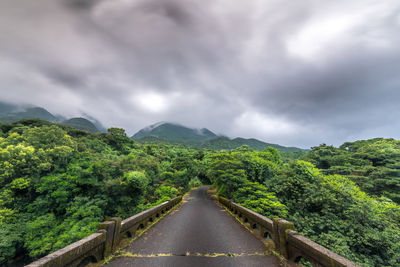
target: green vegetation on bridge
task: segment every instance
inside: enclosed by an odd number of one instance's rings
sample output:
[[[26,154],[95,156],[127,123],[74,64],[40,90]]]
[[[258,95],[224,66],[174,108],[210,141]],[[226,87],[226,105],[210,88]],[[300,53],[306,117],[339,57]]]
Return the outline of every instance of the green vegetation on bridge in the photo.
[[[312,240],[363,266],[396,266],[400,257],[400,217],[399,196],[400,142],[392,139],[376,139],[344,144],[340,149],[323,145],[314,148],[300,160],[289,160],[299,156],[286,153],[284,159],[275,148],[268,148],[262,151],[254,151],[245,146],[226,151],[192,148],[164,143],[142,144],[127,137],[123,129],[110,128],[108,133],[93,133],[38,120],[26,120],[11,124],[0,124],[0,262],[12,262],[27,257],[32,260],[59,249],[96,231],[98,223],[114,216],[125,218],[177,195],[202,183],[212,183],[218,186],[218,193],[246,207],[269,217],[279,216],[295,223],[297,230]]]

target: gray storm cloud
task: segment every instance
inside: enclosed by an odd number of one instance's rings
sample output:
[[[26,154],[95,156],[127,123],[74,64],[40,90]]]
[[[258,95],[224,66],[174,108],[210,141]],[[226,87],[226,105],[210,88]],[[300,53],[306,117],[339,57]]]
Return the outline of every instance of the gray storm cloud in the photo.
[[[337,145],[345,141],[378,136],[400,138],[400,110],[397,103],[400,98],[400,34],[400,2],[393,0],[342,0],[333,2],[309,1],[295,2],[291,1],[261,0],[244,2],[236,0],[199,1],[157,0],[22,0],[18,1],[2,0],[0,4],[0,99],[16,102],[26,102],[48,108],[51,112],[74,116],[86,112],[109,126],[113,125],[125,128],[131,134],[143,127],[158,121],[172,121],[195,127],[207,127],[214,131],[232,136],[255,137],[269,142],[305,147],[325,143]]]

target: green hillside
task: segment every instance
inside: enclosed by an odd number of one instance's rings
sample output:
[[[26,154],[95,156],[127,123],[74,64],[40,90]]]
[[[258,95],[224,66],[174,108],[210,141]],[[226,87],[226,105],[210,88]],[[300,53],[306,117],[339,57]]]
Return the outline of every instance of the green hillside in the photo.
[[[294,147],[285,147],[280,145],[267,143],[253,138],[249,139],[241,138],[237,138],[231,139],[224,136],[218,136],[206,128],[200,129],[194,129],[179,125],[170,123],[159,123],[145,128],[136,133],[132,138],[142,143],[163,143],[182,144],[197,148],[203,148],[215,150],[228,150],[235,149],[244,145],[247,145],[250,149],[261,151],[268,147],[276,148],[281,152],[289,153],[296,152],[306,152],[307,150]]]
[[[71,119],[63,121],[61,124],[73,127],[77,129],[84,130],[94,133],[99,131],[95,125],[91,122],[88,120],[84,118],[71,118]]]
[[[91,132],[105,132],[107,131],[104,127],[99,121],[92,117],[84,113],[84,118],[80,117],[68,119],[61,115],[54,115],[48,111],[44,108],[40,107],[33,107],[26,104],[16,104],[4,102],[0,102],[0,122],[5,123],[12,123],[17,122],[21,120],[28,119],[39,119],[51,122],[55,122],[82,130],[85,130]]]
[[[4,114],[6,114],[14,111],[19,108],[15,105],[10,103],[2,102],[0,100],[0,116]]]
[[[96,127],[99,132],[105,132],[103,133],[107,132],[107,129],[100,121],[93,117],[85,113],[83,113],[82,116],[88,120]]]
[[[199,144],[208,139],[218,136],[207,129],[194,129],[183,126],[177,124],[167,123],[159,123],[154,125],[147,127],[141,130],[131,137],[134,139],[141,139],[148,136],[152,136],[171,143],[176,143]]]
[[[168,142],[153,136],[146,136],[140,139],[137,139],[136,141],[143,144],[145,143],[152,144],[159,144],[164,143],[164,144],[168,143]]]
[[[237,148],[241,146],[246,145],[251,149],[261,151],[268,147],[272,147],[277,149],[282,152],[286,152],[307,151],[302,149],[294,147],[286,147],[275,144],[266,143],[256,139],[252,138],[251,139],[239,138],[230,139],[226,137],[221,136],[213,139],[208,140],[202,144],[202,147],[217,150],[229,150]]]
[[[0,113],[0,122],[12,123],[18,121],[22,119],[28,119],[32,118],[41,119],[53,122],[57,122],[58,120],[57,118],[45,109],[40,107],[29,107],[31,108],[26,108],[21,111],[15,111],[15,109],[10,110],[10,108],[8,112]]]

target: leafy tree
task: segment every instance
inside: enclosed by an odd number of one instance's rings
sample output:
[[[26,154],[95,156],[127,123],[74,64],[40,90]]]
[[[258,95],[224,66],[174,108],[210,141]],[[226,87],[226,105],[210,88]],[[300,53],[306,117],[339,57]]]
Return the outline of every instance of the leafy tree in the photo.
[[[375,138],[375,139],[357,141],[355,142],[347,142],[338,148],[331,146],[322,145],[318,147],[313,147],[311,152],[306,155],[304,159],[313,163],[326,174],[339,174],[348,176],[353,181],[363,190],[375,196],[385,196],[400,204],[400,141],[392,139]]]
[[[393,202],[386,198],[376,199],[363,192],[350,180],[346,177],[337,175],[323,175],[310,163],[299,161],[285,166],[281,175],[270,180],[268,185],[276,195],[281,202],[287,206],[288,210],[287,218],[295,223],[296,227],[301,233],[322,245],[364,266],[396,266],[399,252],[400,233],[398,226],[400,222],[400,207]]]
[[[242,163],[232,155],[228,153],[221,153],[210,156],[211,160],[208,172],[208,177],[209,175],[211,181],[224,189],[218,193],[226,194],[230,198],[234,192],[246,182],[246,176],[245,172],[242,168]]]
[[[108,129],[108,133],[100,135],[103,140],[112,147],[116,150],[119,151],[124,154],[129,154],[130,149],[134,146],[134,141],[126,136],[125,130],[120,128],[113,127]]]
[[[251,181],[261,183],[261,184],[278,174],[279,171],[280,157],[275,154],[275,152],[279,154],[276,149],[271,148],[269,151],[259,152],[247,152],[238,154],[237,157],[242,163],[243,167],[246,173],[247,178]]]
[[[30,256],[32,260],[57,250],[96,231],[98,223],[113,215],[125,218],[180,194],[191,187],[206,183],[212,183],[218,186],[218,193],[230,198],[236,202],[269,217],[280,216],[292,221],[301,233],[334,251],[364,266],[396,266],[400,257],[400,207],[392,201],[400,202],[400,141],[380,138],[346,143],[338,148],[325,145],[315,147],[303,157],[304,161],[295,161],[302,152],[295,155],[284,153],[282,157],[276,149],[268,148],[261,151],[254,151],[245,146],[228,151],[202,150],[164,143],[140,144],[127,137],[124,130],[119,128],[110,128],[108,133],[94,134],[39,120],[30,119],[11,124],[0,124],[0,263],[5,264],[14,264],[17,258]]]
[[[38,149],[41,148],[45,149],[52,148],[59,146],[75,148],[75,143],[71,137],[67,133],[67,132],[58,127],[54,125],[50,126],[35,127],[25,130],[21,135],[25,142],[34,147]]]
[[[193,188],[197,187],[202,186],[202,182],[200,181],[198,177],[195,177],[193,178],[189,181],[188,186],[189,188]]]
[[[126,135],[125,130],[121,128],[112,127],[108,129],[107,128],[108,133],[114,136],[125,137],[126,137]]]
[[[264,186],[256,182],[246,182],[244,186],[240,188],[234,193],[233,197],[233,201],[258,213],[271,218],[278,217],[287,217],[287,210],[286,206],[279,202],[278,198],[276,197],[274,193],[268,192],[268,189]]]
[[[98,223],[108,217],[117,216],[125,218],[177,195],[187,188],[190,179],[197,176],[199,159],[191,159],[197,151],[182,147],[159,144],[151,147],[152,153],[148,153],[148,146],[137,144],[126,136],[124,129],[111,128],[107,134],[94,134],[39,120],[25,120],[14,124],[0,124],[1,133],[0,146],[0,262],[12,264],[15,258],[29,255],[32,260],[57,250],[96,231]],[[170,171],[173,175],[162,182],[162,172]]]

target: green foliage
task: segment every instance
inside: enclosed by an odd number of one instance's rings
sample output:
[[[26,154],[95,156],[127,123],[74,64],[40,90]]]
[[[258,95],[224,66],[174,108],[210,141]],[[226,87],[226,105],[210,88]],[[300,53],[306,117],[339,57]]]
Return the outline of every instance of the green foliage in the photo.
[[[21,229],[21,224],[17,223],[0,223],[0,263],[6,262],[13,258],[17,253],[17,252],[21,251],[21,247],[23,244],[23,239],[24,229]]]
[[[127,154],[131,151],[129,150],[134,147],[134,141],[126,136],[125,130],[120,128],[113,127],[108,129],[108,133],[100,135],[103,141],[105,142],[112,147],[112,148],[125,154]]]
[[[315,241],[363,266],[396,266],[400,257],[400,207],[391,200],[399,202],[400,142],[392,139],[376,139],[346,143],[339,148],[323,145],[314,148],[303,157],[304,161],[294,161],[304,152],[289,152],[282,155],[272,146],[256,152],[246,145],[236,146],[231,151],[217,151],[192,148],[164,143],[140,144],[127,137],[124,130],[119,128],[110,128],[107,133],[91,133],[39,120],[28,119],[12,124],[0,124],[0,263],[11,264],[17,258],[29,255],[32,260],[59,249],[96,231],[98,223],[109,217],[118,216],[124,218],[172,198],[204,183],[211,183],[218,187],[217,193],[225,196],[244,206],[268,217],[282,217],[294,222],[298,231]]]
[[[277,175],[280,169],[281,162],[281,158],[276,148],[268,148],[261,152],[253,151],[246,146],[242,146],[228,153],[218,153],[210,156],[209,168],[207,173],[211,181],[218,186],[217,194],[221,194],[233,199],[235,202],[266,216],[280,216],[285,217],[287,213],[287,209],[277,198],[274,193],[268,192],[268,188],[261,184],[265,183]]]
[[[224,185],[226,195],[231,198],[233,193],[234,192],[248,181],[256,182],[262,184],[279,173],[282,162],[279,152],[274,148],[268,148],[261,152],[253,151],[246,146],[243,146],[229,152],[217,153],[208,157],[208,166],[207,175],[211,182],[220,186]]]
[[[202,186],[202,182],[200,181],[198,177],[194,177],[196,178],[192,178],[189,182],[188,184],[189,188],[194,188]]]
[[[347,177],[338,175],[327,175],[323,168],[337,164],[352,164],[362,166],[369,162],[370,166],[386,164],[396,165],[400,158],[396,158],[396,152],[392,147],[397,143],[390,140],[389,144],[385,143],[386,150],[382,150],[381,143],[377,143],[384,155],[368,155],[368,161],[366,156],[347,158],[342,156],[349,152],[338,150],[329,146],[322,146],[318,149],[313,148],[310,154],[318,158],[321,170],[315,168],[313,164],[305,161],[289,161],[283,165],[282,160],[276,150],[267,150],[262,152],[252,151],[247,147],[243,147],[227,152],[210,154],[204,161],[209,165],[207,173],[210,180],[218,187],[217,194],[221,194],[231,198],[238,203],[270,218],[278,216],[285,218],[295,223],[296,229],[309,238],[339,254],[354,261],[363,266],[396,266],[400,252],[400,207],[386,197],[375,198],[360,190],[358,186]],[[376,147],[369,147],[368,152],[377,151]],[[363,148],[365,144],[358,146],[357,151]],[[349,149],[355,151],[354,147]]]
[[[75,197],[67,206],[65,219],[61,222],[59,221],[54,213],[48,213],[38,217],[34,220],[27,223],[27,226],[25,240],[25,245],[30,252],[30,256],[35,257],[43,256],[50,251],[61,249],[67,244],[83,238],[89,235],[95,231],[99,222],[103,219],[102,203],[98,200],[91,200],[86,197]]]
[[[282,203],[286,205],[288,209],[287,219],[294,222],[298,231],[315,241],[339,254],[352,260],[363,266],[392,266],[396,265],[399,253],[400,232],[399,228],[400,220],[400,207],[388,199],[375,199],[359,189],[353,182],[346,177],[337,175],[324,175],[310,163],[299,161],[287,165],[283,168],[282,173],[269,181],[268,185]]]
[[[209,167],[208,174],[212,182],[220,186],[223,185],[226,191],[226,196],[231,197],[233,192],[243,185],[246,181],[246,176],[245,172],[242,168],[242,162],[241,162],[231,154],[225,153],[219,153],[211,156],[211,163]]]
[[[111,128],[107,134],[94,134],[43,121],[30,119],[11,124],[0,124],[1,133],[0,146],[0,262],[12,264],[14,259],[29,255],[32,260],[59,249],[96,231],[98,223],[109,217],[117,216],[125,218],[150,207],[174,197],[183,192],[184,188],[189,188],[190,177],[196,177],[205,172],[197,151],[168,145],[139,145],[127,137],[123,129]],[[170,176],[162,173],[170,173]]]
[[[62,146],[63,148],[68,147],[74,148],[75,144],[71,137],[67,133],[67,132],[60,128],[55,125],[47,126],[29,128],[22,133],[22,137],[26,143],[38,149],[40,148],[45,149],[53,148],[58,146]]]
[[[179,192],[175,187],[167,185],[161,185],[161,186],[156,189],[158,190],[155,190],[155,196],[158,198],[156,199],[161,199],[168,200],[174,198],[178,196]]]
[[[286,206],[279,202],[278,198],[276,197],[274,193],[268,192],[268,189],[264,186],[256,182],[246,182],[244,186],[240,188],[234,193],[233,197],[233,201],[258,213],[271,218],[278,217],[287,217],[287,210]]]
[[[252,152],[247,152],[241,153],[237,156],[241,161],[243,165],[243,169],[245,170],[247,177],[250,181],[261,183],[261,184],[273,177],[279,172],[279,166],[281,163],[281,159],[279,153],[275,148],[269,148],[263,152],[256,153]]]
[[[304,159],[313,163],[326,174],[338,174],[345,175],[355,182],[361,189],[375,196],[385,196],[400,204],[400,140],[376,138],[374,139],[345,143],[338,148],[332,146],[322,145],[312,148],[312,151],[305,156]]]
[[[144,173],[136,171],[132,171],[127,173],[126,174],[121,181],[121,185],[126,186],[130,193],[134,194],[138,192],[145,192],[145,190],[148,184],[148,179],[145,175]]]
[[[156,202],[149,203],[145,208],[145,209],[150,208],[157,205],[162,203],[166,201],[176,197],[179,195],[180,191],[174,187],[170,185],[163,184],[155,190],[154,195],[156,200],[154,201]]]

